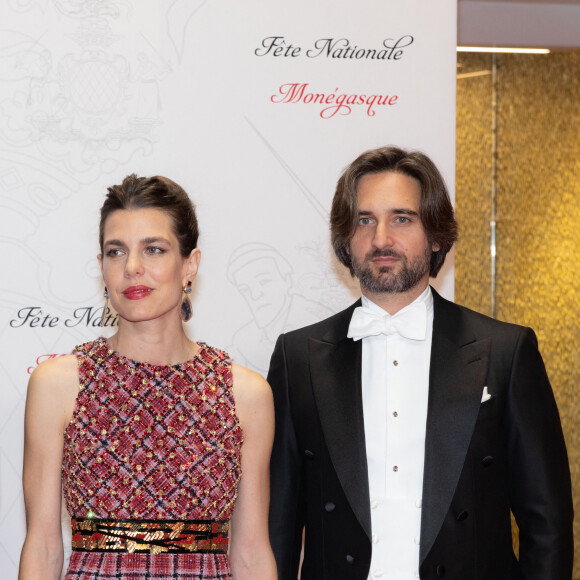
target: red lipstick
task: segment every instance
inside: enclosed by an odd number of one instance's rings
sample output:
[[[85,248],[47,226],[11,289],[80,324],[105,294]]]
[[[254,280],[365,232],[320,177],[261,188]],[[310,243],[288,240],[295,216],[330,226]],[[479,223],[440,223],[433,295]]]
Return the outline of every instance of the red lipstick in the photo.
[[[139,300],[148,296],[153,289],[143,285],[139,285],[137,286],[133,286],[129,287],[123,291],[123,295],[127,298],[131,300]]]

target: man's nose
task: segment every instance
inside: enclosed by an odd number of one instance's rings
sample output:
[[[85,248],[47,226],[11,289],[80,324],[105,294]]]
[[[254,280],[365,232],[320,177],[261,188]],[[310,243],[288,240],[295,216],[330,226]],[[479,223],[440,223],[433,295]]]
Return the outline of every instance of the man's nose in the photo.
[[[393,235],[392,228],[388,224],[384,223],[379,223],[376,228],[373,239],[373,243],[375,247],[381,249],[381,248],[390,247],[393,245]]]

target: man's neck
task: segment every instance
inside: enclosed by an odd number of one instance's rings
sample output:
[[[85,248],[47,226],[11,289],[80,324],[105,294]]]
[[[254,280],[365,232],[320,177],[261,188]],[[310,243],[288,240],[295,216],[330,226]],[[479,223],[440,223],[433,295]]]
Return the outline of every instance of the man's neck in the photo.
[[[410,304],[422,294],[428,285],[429,280],[427,279],[411,289],[405,292],[395,293],[377,293],[369,292],[363,289],[362,294],[367,298],[391,315],[395,314]]]

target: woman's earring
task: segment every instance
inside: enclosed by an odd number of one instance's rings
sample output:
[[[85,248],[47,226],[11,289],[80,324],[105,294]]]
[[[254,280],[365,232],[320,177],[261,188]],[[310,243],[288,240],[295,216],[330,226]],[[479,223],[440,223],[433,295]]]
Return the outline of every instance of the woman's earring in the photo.
[[[189,321],[192,317],[193,312],[191,302],[189,296],[192,291],[192,282],[189,280],[183,289],[183,298],[180,310],[180,316],[183,322]]]
[[[103,310],[103,313],[99,324],[99,328],[104,326],[106,316],[109,309],[109,294],[107,289],[105,286],[104,294],[105,302]]]

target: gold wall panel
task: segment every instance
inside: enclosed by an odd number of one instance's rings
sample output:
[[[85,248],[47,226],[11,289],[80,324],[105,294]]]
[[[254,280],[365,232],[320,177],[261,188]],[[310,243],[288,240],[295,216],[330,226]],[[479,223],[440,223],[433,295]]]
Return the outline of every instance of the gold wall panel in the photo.
[[[456,176],[456,208],[459,227],[459,239],[456,249],[456,271],[455,290],[458,302],[468,307],[490,315],[490,227],[491,205],[490,201],[492,158],[492,107],[491,59],[489,55],[464,54],[458,64],[457,97],[457,124],[456,129],[457,151]]]
[[[569,453],[576,515],[575,528],[576,553],[580,555],[580,424],[577,418],[580,412],[580,281],[576,276],[580,271],[580,50],[539,55],[497,55],[497,221],[496,296],[497,318],[529,326],[535,329],[559,408]],[[492,134],[492,78],[486,75],[457,79],[457,213],[461,236],[456,251],[456,301],[490,315],[490,237]],[[491,70],[491,55],[460,54],[458,73]],[[576,558],[574,576],[580,579],[580,558]]]

